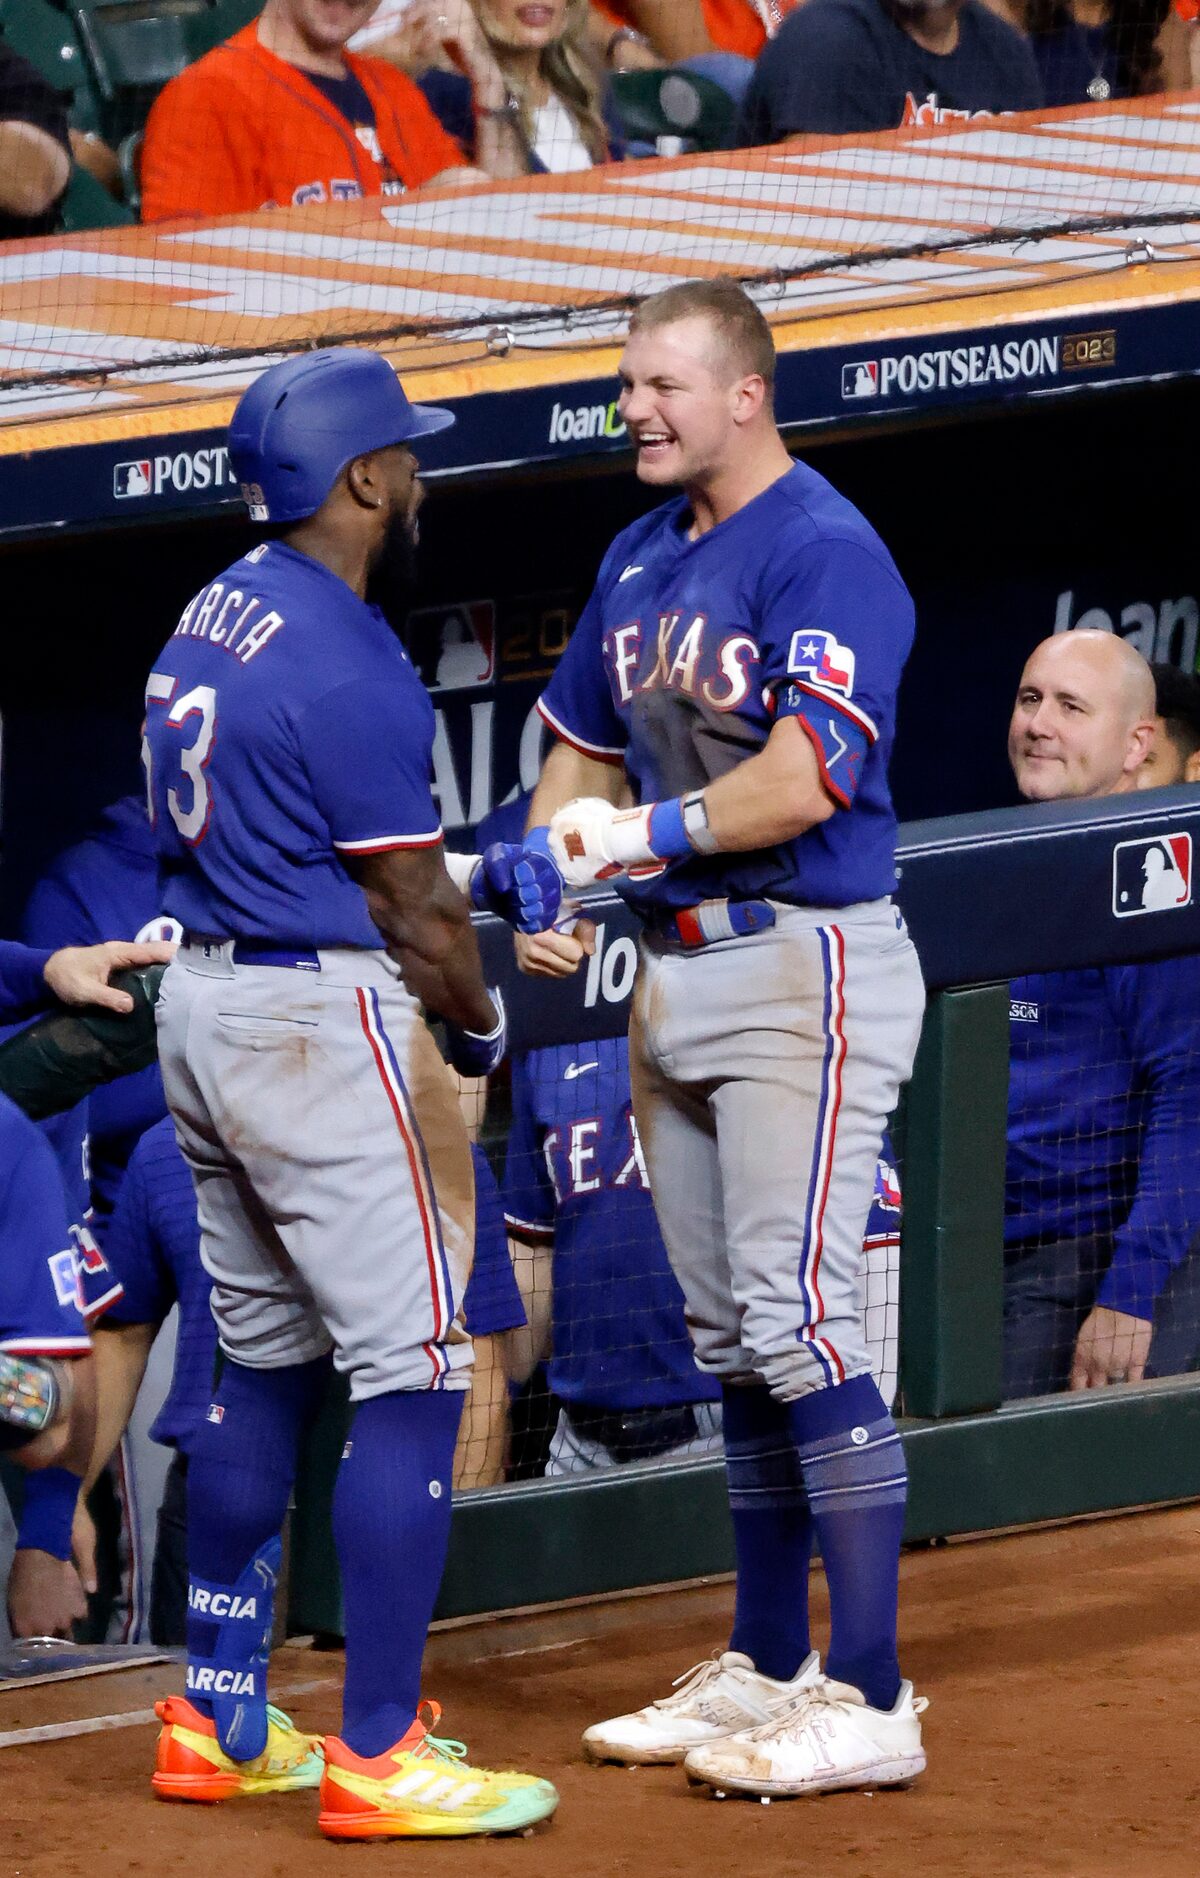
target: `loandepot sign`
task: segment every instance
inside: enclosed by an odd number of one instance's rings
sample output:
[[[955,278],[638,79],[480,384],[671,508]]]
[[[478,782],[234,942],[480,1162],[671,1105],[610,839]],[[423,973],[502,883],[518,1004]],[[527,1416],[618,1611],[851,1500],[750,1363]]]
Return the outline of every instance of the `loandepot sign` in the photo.
[[[842,396],[845,401],[885,398],[890,395],[1007,383],[1057,376],[1060,370],[1060,339],[1056,336],[901,353],[895,356],[853,361],[842,368]]]
[[[600,439],[618,439],[626,435],[626,427],[619,416],[616,402],[602,403],[577,407],[565,407],[556,402],[551,415],[549,433],[549,442],[564,443]]]

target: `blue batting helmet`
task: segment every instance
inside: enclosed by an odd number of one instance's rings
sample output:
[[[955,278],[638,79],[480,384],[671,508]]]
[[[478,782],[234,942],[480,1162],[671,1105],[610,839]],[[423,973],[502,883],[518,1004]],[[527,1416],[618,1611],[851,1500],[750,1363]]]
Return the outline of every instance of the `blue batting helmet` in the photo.
[[[392,367],[377,353],[361,349],[334,347],[292,357],[268,369],[241,395],[229,431],[230,460],[254,521],[299,521],[320,509],[342,470],[358,456],[444,429],[456,420],[448,410],[410,403]]]

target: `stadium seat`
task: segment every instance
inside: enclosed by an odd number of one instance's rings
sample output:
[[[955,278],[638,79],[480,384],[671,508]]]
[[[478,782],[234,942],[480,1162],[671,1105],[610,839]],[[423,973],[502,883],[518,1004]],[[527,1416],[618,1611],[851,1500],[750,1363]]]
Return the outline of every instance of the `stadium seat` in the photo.
[[[99,130],[98,106],[75,28],[63,10],[45,0],[0,0],[0,32],[13,50],[23,56],[67,100],[71,125],[86,132]]]
[[[102,131],[114,147],[142,128],[150,107],[162,86],[200,56],[244,26],[261,8],[249,0],[64,0],[70,23],[74,25],[98,97]]]
[[[612,95],[623,132],[630,142],[656,144],[661,137],[681,140],[681,148],[695,151],[710,151],[727,147],[733,130],[735,106],[729,94],[710,79],[680,68],[615,73],[611,81]]]
[[[62,227],[68,233],[132,224],[136,218],[131,208],[115,199],[104,186],[85,170],[74,166],[62,207]]]

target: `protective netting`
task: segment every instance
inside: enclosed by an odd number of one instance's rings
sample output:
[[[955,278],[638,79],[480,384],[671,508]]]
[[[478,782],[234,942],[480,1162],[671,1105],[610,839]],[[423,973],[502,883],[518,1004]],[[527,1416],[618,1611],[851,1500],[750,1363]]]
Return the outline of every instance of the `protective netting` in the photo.
[[[145,408],[237,390],[265,355],[332,340],[387,345],[405,372],[503,357],[532,367],[550,351],[613,344],[638,298],[683,278],[721,273],[743,280],[775,320],[804,328],[831,317],[918,307],[935,320],[946,303],[984,296],[997,323],[1029,289],[1122,274],[1132,263],[1192,259],[1200,201],[1200,102],[1190,93],[1193,26],[1161,0],[1017,0],[1002,19],[999,1],[809,0],[791,7],[741,0],[678,0],[653,7],[659,46],[635,45],[610,9],[557,0],[524,9],[511,0],[388,0],[362,55],[342,50],[376,13],[370,0],[271,0],[260,18],[246,0],[4,0],[0,60],[6,188],[0,188],[0,230],[11,238],[66,226],[53,242],[0,249],[0,389],[6,418]],[[1011,368],[999,349],[997,382],[1029,376],[1018,353]],[[948,352],[928,367],[951,381],[959,367]]]
[[[1200,1114],[1200,1028],[1197,1019],[1200,960],[1183,957],[1105,969],[1045,974],[1013,982],[1005,1238],[1005,1397],[1012,1398],[1186,1372],[1200,1364],[1200,1158],[1197,1154],[1197,1118]],[[1172,904],[1163,894],[1190,892],[1163,840],[1125,844],[1134,850],[1128,892],[1152,906]]]
[[[484,1381],[481,1401],[468,1401],[459,1470],[459,1486],[493,1485],[502,1479],[573,1476],[630,1462],[667,1461],[720,1452],[720,1389],[693,1362],[681,1291],[669,1267],[632,1108],[627,1041],[612,1037],[520,1052],[486,1092],[478,1085],[463,1096],[488,1163],[479,1167],[476,1266],[465,1307]],[[874,1375],[889,1403],[898,1388],[901,1190],[890,1141],[879,1162],[858,1281]],[[503,1208],[519,1302],[510,1294],[508,1313],[495,1309],[486,1270],[499,1260],[492,1222],[493,1168]],[[507,1385],[501,1416],[490,1380],[499,1368]],[[503,1315],[513,1326],[491,1341]]]

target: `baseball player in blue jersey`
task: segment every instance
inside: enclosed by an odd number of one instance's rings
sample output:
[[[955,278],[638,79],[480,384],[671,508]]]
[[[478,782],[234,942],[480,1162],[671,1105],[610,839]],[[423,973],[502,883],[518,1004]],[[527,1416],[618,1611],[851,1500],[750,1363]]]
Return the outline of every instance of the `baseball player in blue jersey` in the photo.
[[[508,1228],[529,1251],[552,1242],[553,1258],[537,1262],[532,1292],[533,1307],[548,1305],[543,1339],[548,1345],[547,1382],[562,1406],[545,1471],[558,1475],[671,1453],[708,1451],[719,1445],[719,1383],[697,1371],[684,1320],[683,1300],[659,1233],[631,1103],[627,1041],[623,1038],[535,1050],[513,1060],[513,1116],[507,1147],[503,1190]]]
[[[86,946],[129,932],[139,942],[178,942],[179,924],[160,915],[157,858],[144,794],[122,798],[106,809],[96,827],[80,842],[56,857],[32,889],[22,920],[22,936],[32,946]],[[167,1112],[159,1067],[154,1064],[96,1089],[89,1098],[88,1115],[91,1161],[91,1194],[94,1230],[103,1237],[128,1158],[141,1135]]]
[[[56,1426],[55,1443],[66,1446],[66,1460],[55,1466],[42,1464],[29,1476],[9,1589],[9,1608],[15,1630],[66,1634],[87,1609],[81,1585],[69,1561],[71,1522],[91,1437],[82,1432],[94,1412],[91,1363],[63,1372],[45,1349],[7,1348],[0,1342],[0,1440],[27,1442],[32,1431],[38,1433],[38,1446],[27,1445],[22,1464],[48,1451],[51,1426]],[[17,1244],[22,1216],[27,1213],[35,1250],[13,1256],[8,1279],[17,1296],[31,1257],[36,1271],[45,1254],[40,1239],[48,1232],[56,1258],[68,1248],[71,1258],[101,1258],[88,1230],[87,1184],[85,1174],[86,1106],[37,1127],[6,1101],[6,1143],[15,1160],[29,1147],[23,1172],[10,1176],[10,1233]],[[93,945],[40,948],[0,940],[0,1023],[17,1024],[59,1003],[131,1011],[132,997],[108,983],[114,973],[167,960],[173,948],[166,944],[113,942]],[[34,1309],[44,1284],[31,1284],[29,1309]],[[66,1259],[55,1268],[65,1284]]]
[[[173,1306],[178,1304],[179,1324],[170,1388],[151,1429],[151,1438],[175,1451],[158,1523],[151,1595],[151,1635],[154,1642],[172,1645],[186,1642],[187,1580],[186,1515],[188,1458],[203,1429],[211,1398],[217,1352],[217,1333],[210,1306],[211,1281],[202,1264],[195,1189],[168,1117],[145,1133],[132,1154],[108,1234],[101,1268],[85,1265],[81,1273],[83,1299],[93,1329],[98,1398],[96,1442],[87,1477],[92,1482],[109,1458],[133,1408],[155,1337]],[[495,1181],[481,1153],[473,1149],[477,1213],[474,1262],[464,1301],[464,1317],[474,1341],[519,1327],[525,1320],[510,1261]]]
[[[617,537],[541,707],[557,738],[531,806],[570,887],[609,879],[643,918],[644,932],[629,1040],[635,1114],[664,1238],[684,1295],[700,1368],[719,1379],[737,1561],[737,1601],[730,1648],[662,1702],[587,1730],[586,1750],[600,1759],[677,1760],[714,1789],[784,1796],[906,1781],[923,1770],[920,1708],[897,1663],[896,1604],[907,1477],[899,1437],[869,1371],[858,1274],[884,1126],[913,1062],[924,1001],[917,957],[893,902],[895,829],[886,776],[900,675],[914,634],[912,602],[885,547],[864,519],[815,472],[788,457],[771,413],[775,349],[762,315],[731,282],[669,288],[637,309],[621,364],[621,407],[644,483],[684,490]],[[808,1548],[815,1533],[828,1583],[833,1627],[823,1669],[809,1643],[806,1602]],[[569,962],[570,939],[554,935],[524,944],[525,968],[550,972]],[[628,784],[638,807],[617,808]]]
[[[85,1608],[70,1561],[72,1519],[93,1436],[95,1399],[91,1346],[81,1309],[76,1247],[69,1224],[59,1169],[44,1135],[6,1098],[0,1096],[0,1450],[29,1472],[8,1591],[9,1616],[15,1634],[65,1633]]]
[[[293,359],[262,374],[236,407],[229,447],[253,520],[284,524],[280,538],[260,542],[190,602],[147,679],[144,751],[166,912],[185,932],[157,1004],[163,1082],[180,1144],[192,1170],[224,1368],[189,1462],[188,1696],[164,1704],[154,1788],[163,1798],[200,1799],[322,1783],[320,1830],[341,1839],[519,1830],[554,1810],[555,1789],[532,1776],[475,1770],[429,1731],[438,1710],[420,1701],[420,1663],[448,1540],[452,1459],[472,1352],[460,1311],[472,1253],[473,1195],[470,1150],[454,1093],[423,1019],[422,1003],[447,1020],[457,1068],[486,1074],[504,1049],[504,1015],[484,983],[467,900],[448,874],[430,784],[434,710],[397,638],[366,597],[370,581],[415,541],[420,489],[410,442],[451,422],[449,414],[413,405],[377,354],[335,349]],[[345,1609],[346,1671],[342,1733],[320,1745],[267,1706],[264,1682],[278,1544],[301,1432],[316,1406],[331,1348],[357,1409],[333,1503]],[[500,846],[461,870],[472,899],[536,931],[555,919],[561,882],[543,857]]]

